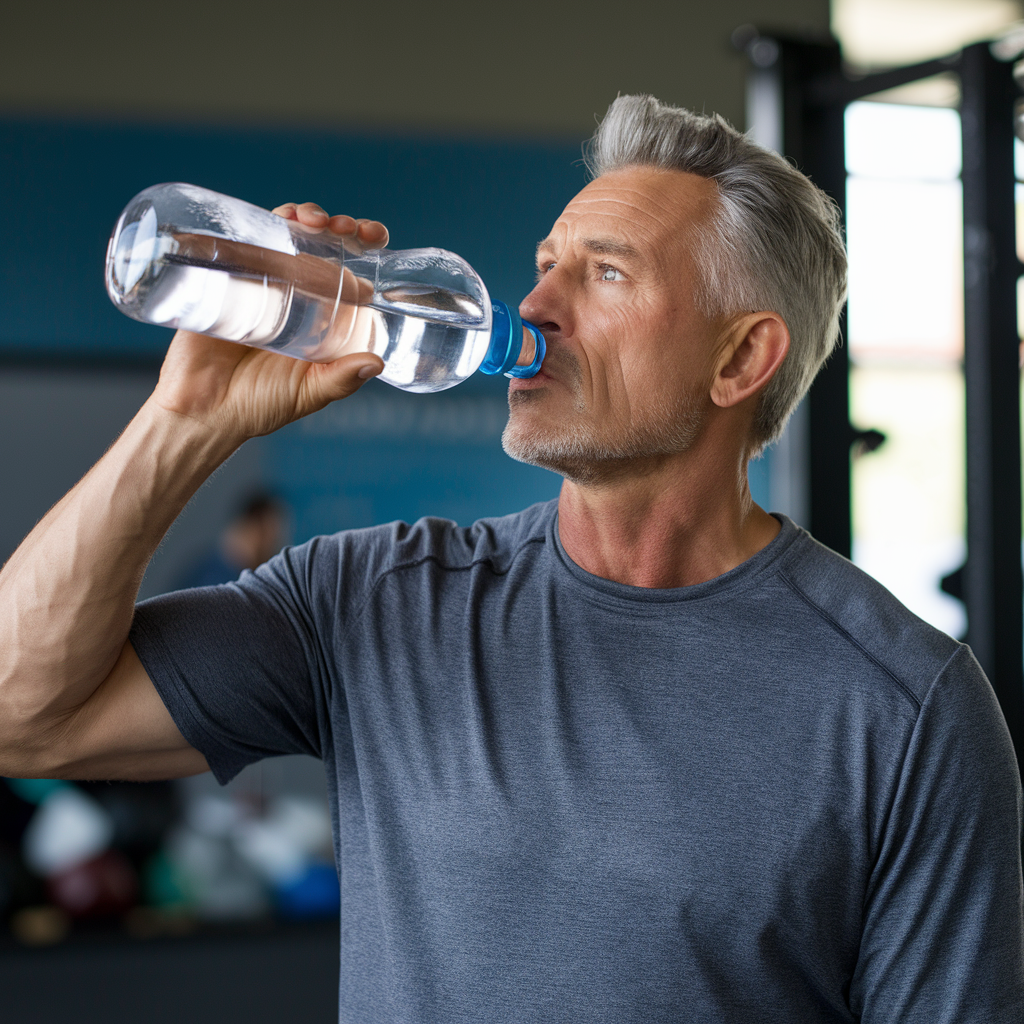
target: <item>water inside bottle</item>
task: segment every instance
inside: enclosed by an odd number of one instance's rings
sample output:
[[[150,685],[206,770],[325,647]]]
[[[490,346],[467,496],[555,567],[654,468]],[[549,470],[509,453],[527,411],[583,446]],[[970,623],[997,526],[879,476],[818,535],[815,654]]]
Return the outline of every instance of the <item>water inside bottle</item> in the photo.
[[[480,329],[480,315],[445,319],[427,319],[378,306],[373,311],[380,324],[378,335],[383,341],[384,348],[371,348],[385,360],[385,367],[380,379],[406,390],[417,392],[433,392],[447,389],[465,380],[477,369],[487,352],[491,335],[490,328]]]
[[[384,348],[372,348],[386,362],[380,378],[405,390],[427,392],[444,390],[461,382],[475,372],[487,353],[491,335],[488,315],[473,297],[449,290],[412,285],[397,284],[385,287],[374,295],[372,306],[380,324],[379,336],[384,342]]]
[[[476,299],[449,290],[391,281],[378,291],[369,280],[355,277],[338,263],[310,256],[290,254],[199,233],[174,236],[152,231],[112,255],[111,273],[124,295],[122,307],[136,318],[270,350],[309,361],[328,361],[353,352],[373,351],[386,361],[381,379],[405,390],[425,392],[442,391],[463,381],[475,371],[486,354],[490,341],[489,317]]]

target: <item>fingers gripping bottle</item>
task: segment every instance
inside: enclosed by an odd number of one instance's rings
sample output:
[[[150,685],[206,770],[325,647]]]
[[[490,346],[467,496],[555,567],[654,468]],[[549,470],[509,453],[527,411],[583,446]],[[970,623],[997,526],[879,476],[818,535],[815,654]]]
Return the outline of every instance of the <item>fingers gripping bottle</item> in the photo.
[[[365,250],[328,232],[318,232],[237,199],[188,184],[172,183],[148,187],[129,203],[114,228],[106,257],[106,286],[113,303],[125,314],[140,321],[201,333],[310,361],[326,362],[353,352],[376,352],[386,363],[381,379],[405,391],[432,392],[453,387],[478,370],[528,378],[538,372],[545,353],[544,336],[504,303],[491,300],[483,281],[461,257],[441,249]]]

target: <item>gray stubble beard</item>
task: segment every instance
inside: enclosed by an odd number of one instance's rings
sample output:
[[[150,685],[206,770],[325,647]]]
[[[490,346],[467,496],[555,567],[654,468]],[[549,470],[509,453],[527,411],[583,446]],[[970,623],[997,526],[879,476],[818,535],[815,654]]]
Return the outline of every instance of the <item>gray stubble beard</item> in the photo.
[[[529,435],[517,430],[514,425],[516,407],[537,400],[541,395],[535,391],[511,391],[509,395],[510,417],[502,436],[502,448],[513,459],[554,471],[572,482],[587,485],[617,476],[641,461],[682,452],[691,448],[699,436],[706,420],[706,414],[696,390],[682,396],[674,403],[662,403],[663,408],[651,410],[652,414],[648,422],[632,425],[623,437],[612,439],[597,439],[580,423],[565,424],[543,436]],[[572,381],[575,398],[574,412],[582,414],[587,410],[581,398],[580,380]]]

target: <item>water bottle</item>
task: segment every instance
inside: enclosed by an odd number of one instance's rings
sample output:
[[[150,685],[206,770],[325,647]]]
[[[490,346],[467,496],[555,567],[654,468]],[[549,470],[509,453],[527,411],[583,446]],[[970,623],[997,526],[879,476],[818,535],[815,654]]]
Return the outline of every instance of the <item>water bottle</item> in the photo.
[[[482,279],[461,257],[441,249],[363,250],[328,232],[318,232],[246,202],[189,184],[171,183],[152,186],[137,195],[121,214],[108,245],[105,276],[108,293],[121,312],[140,321],[196,332],[310,361],[326,362],[353,352],[376,352],[385,362],[381,379],[408,392],[435,392],[457,385],[476,371],[522,377],[536,375],[546,352],[543,335],[504,303],[491,300]]]

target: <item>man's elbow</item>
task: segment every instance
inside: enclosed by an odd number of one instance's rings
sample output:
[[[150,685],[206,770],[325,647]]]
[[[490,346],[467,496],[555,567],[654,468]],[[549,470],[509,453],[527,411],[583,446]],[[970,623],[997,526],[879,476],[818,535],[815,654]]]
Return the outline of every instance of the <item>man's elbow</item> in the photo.
[[[11,778],[60,778],[67,765],[66,744],[63,738],[66,723],[26,706],[21,702],[11,699],[5,700],[5,685],[0,681],[0,776]]]

